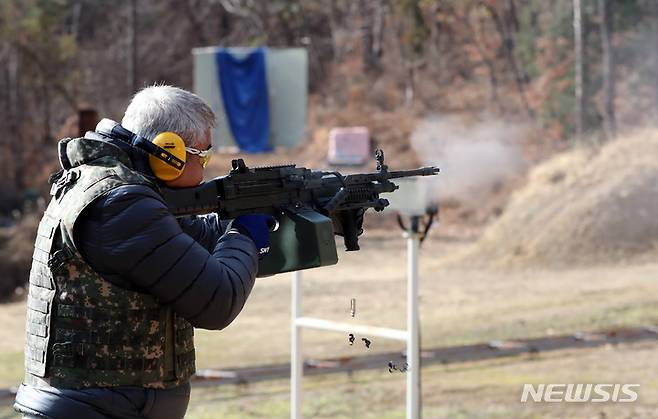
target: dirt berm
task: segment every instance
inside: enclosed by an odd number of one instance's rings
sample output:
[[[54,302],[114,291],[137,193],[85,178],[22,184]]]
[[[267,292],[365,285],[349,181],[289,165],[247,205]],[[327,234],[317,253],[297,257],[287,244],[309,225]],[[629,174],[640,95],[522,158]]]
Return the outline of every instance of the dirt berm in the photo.
[[[644,130],[612,142],[597,150],[577,149],[558,155],[533,169],[529,174],[526,185],[514,193],[500,218],[489,227],[478,241],[462,252],[446,260],[446,266],[459,265],[508,268],[528,268],[538,266],[562,267],[597,264],[611,264],[653,259],[658,255],[658,130]]]

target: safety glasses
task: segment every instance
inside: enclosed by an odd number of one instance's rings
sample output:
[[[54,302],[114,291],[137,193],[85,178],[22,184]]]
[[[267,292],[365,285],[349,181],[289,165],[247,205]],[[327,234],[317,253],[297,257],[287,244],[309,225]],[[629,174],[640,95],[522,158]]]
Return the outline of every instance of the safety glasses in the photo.
[[[186,152],[193,155],[197,155],[199,158],[201,166],[205,169],[208,164],[209,161],[211,156],[211,149],[212,145],[206,150],[199,150],[194,148],[188,147],[185,148]]]

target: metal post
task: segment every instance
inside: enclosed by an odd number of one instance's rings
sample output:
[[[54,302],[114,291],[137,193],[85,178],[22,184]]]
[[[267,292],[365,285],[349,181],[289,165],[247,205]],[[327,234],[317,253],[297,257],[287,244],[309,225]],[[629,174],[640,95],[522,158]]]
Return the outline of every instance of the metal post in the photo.
[[[290,415],[291,419],[302,419],[302,388],[303,366],[303,360],[301,342],[301,326],[297,324],[297,320],[301,315],[301,279],[302,275],[300,271],[295,271],[291,281],[291,292],[292,296],[291,313],[291,332],[292,336],[291,343],[291,382]]]
[[[407,234],[408,267],[407,274],[407,329],[409,336],[407,346],[407,361],[408,365],[407,376],[407,419],[419,419],[420,370],[419,347],[419,323],[418,300],[418,251],[420,238],[417,229],[413,228],[414,224],[418,224],[412,222],[412,227]]]
[[[407,343],[407,419],[420,419],[420,356],[418,294],[418,253],[421,235],[419,227],[421,217],[411,217],[410,228],[403,234],[407,241],[408,264],[407,275],[407,330],[401,330],[363,325],[358,325],[302,316],[301,309],[301,279],[302,275],[300,271],[294,272],[291,283],[292,302],[291,307],[291,390],[290,415],[291,419],[300,419],[302,415],[302,395],[303,361],[301,333],[303,327],[321,330],[345,333],[346,332],[403,341]]]

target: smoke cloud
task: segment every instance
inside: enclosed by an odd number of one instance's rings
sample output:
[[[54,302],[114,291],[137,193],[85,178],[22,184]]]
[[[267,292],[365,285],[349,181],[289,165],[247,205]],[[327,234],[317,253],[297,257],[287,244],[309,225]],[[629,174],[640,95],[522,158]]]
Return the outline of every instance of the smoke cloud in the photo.
[[[411,137],[411,144],[425,165],[439,166],[442,172],[428,182],[429,194],[436,201],[454,200],[468,206],[475,205],[490,192],[496,184],[503,182],[524,170],[525,164],[518,141],[526,130],[523,126],[506,123],[498,119],[484,118],[476,122],[468,123],[459,118],[433,115],[423,120],[418,124]]]

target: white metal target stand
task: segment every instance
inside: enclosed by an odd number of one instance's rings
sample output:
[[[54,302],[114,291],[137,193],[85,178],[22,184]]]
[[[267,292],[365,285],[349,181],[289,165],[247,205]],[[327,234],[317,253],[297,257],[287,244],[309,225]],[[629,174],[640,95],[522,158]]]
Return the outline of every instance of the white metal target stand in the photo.
[[[410,230],[404,233],[407,240],[408,265],[407,270],[407,330],[402,330],[364,325],[355,325],[316,318],[303,317],[301,311],[301,283],[302,273],[298,271],[293,273],[291,288],[292,292],[291,351],[291,419],[302,419],[302,381],[303,377],[302,328],[310,328],[320,330],[348,333],[385,338],[407,342],[407,367],[406,410],[408,419],[418,419],[420,415],[420,374],[419,341],[418,282],[418,253],[421,234]]]

